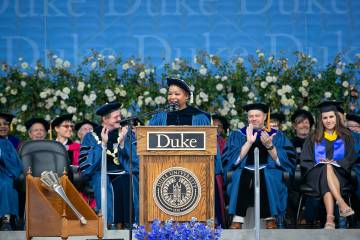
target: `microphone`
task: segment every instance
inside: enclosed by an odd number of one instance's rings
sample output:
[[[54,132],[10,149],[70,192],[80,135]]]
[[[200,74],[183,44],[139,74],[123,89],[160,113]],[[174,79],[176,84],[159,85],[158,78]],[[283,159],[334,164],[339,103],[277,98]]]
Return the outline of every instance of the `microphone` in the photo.
[[[123,119],[117,122],[118,123],[123,127],[129,125],[130,122],[134,122],[139,121],[141,124],[141,119],[140,121],[139,116],[141,116],[141,118],[149,115],[153,115],[162,112],[175,112],[180,110],[179,103],[178,101],[172,101],[174,102],[170,102],[165,108],[157,110],[158,111],[150,112],[145,114],[141,114],[138,116],[134,116]]]
[[[176,99],[176,101],[170,102],[168,106],[167,112],[174,112],[179,111],[179,103]]]
[[[118,122],[121,126],[122,127],[129,125],[130,122],[134,122],[133,123],[137,121],[139,121],[141,123],[140,119],[138,117],[134,116],[133,117],[129,117],[121,120]]]

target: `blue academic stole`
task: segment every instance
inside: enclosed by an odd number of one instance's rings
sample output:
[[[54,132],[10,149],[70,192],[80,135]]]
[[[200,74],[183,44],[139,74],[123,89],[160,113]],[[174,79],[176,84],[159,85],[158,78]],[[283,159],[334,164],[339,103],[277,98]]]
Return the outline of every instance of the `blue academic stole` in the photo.
[[[343,160],[345,155],[345,148],[344,141],[340,138],[339,138],[331,143],[333,143],[334,152],[333,155],[333,160],[336,161]],[[325,158],[326,158],[326,140],[324,139],[319,143],[315,143],[314,151],[315,157],[315,162],[318,163],[320,162],[320,159]]]

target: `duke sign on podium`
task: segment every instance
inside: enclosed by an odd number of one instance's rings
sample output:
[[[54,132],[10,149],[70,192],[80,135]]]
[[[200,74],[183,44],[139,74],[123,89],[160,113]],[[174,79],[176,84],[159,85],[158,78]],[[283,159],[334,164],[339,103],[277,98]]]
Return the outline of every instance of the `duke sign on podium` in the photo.
[[[205,144],[206,132],[148,132],[148,150],[170,150],[168,149],[175,150],[205,150]]]

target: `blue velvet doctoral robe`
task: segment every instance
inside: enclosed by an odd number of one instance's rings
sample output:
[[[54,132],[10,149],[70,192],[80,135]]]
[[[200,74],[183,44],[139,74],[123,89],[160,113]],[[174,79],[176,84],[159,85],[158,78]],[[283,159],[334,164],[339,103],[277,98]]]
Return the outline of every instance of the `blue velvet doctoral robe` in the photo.
[[[79,166],[81,175],[90,177],[93,188],[96,201],[97,209],[101,209],[101,167],[102,149],[100,137],[94,131],[86,134],[82,142],[79,159]],[[133,160],[132,164],[133,180],[133,204],[136,223],[138,219],[138,207],[139,199],[138,195],[139,189],[138,175],[139,171],[139,163],[136,151],[136,139],[133,132],[132,150],[132,156]],[[123,149],[118,146],[119,169],[129,173],[130,145],[128,137],[126,136]],[[114,219],[114,204],[113,189],[108,175],[107,180],[107,206],[108,224],[113,223]],[[108,161],[108,171],[115,171],[114,165],[110,166]],[[110,135],[107,149],[113,150],[113,146],[110,142]],[[110,157],[107,153],[108,158]]]
[[[264,174],[266,182],[260,184],[266,184],[267,193],[268,197],[271,216],[276,217],[284,217],[287,205],[287,188],[283,180],[283,171],[287,171],[291,174],[294,174],[296,158],[295,157],[295,152],[291,143],[282,132],[272,129],[271,133],[276,134],[273,139],[273,145],[275,146],[280,163],[280,166],[277,166],[275,161],[271,158],[270,154],[268,154],[266,167],[264,169]],[[231,132],[222,156],[222,160],[224,165],[224,175],[226,176],[227,172],[233,171],[231,179],[227,186],[227,192],[230,199],[229,202],[229,214],[235,214],[236,212],[238,195],[245,194],[254,194],[252,193],[241,193],[238,191],[242,172],[246,164],[248,158],[248,154],[254,154],[253,152],[249,153],[242,159],[238,165],[234,165],[239,156],[242,147],[246,141],[246,126],[245,128],[236,130]]]
[[[6,139],[0,138],[0,193],[1,191],[0,198],[0,217],[4,216],[5,214],[9,214],[18,216],[18,193],[14,186],[14,179],[20,175],[22,171],[22,164],[14,147],[12,143]]]

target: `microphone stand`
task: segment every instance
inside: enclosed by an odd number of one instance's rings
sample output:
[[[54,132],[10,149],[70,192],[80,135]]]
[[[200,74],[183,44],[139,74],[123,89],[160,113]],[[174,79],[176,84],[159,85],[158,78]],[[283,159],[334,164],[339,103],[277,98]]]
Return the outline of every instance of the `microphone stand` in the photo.
[[[133,214],[133,171],[132,167],[133,168],[132,164],[133,164],[132,144],[133,140],[132,135],[133,131],[134,119],[133,120],[128,122],[128,130],[127,135],[129,143],[129,150],[130,154],[129,159],[129,178],[130,176],[129,185],[130,192],[129,195],[129,201],[130,199],[129,206],[129,222],[130,228],[129,235],[129,239],[132,239],[132,231],[133,225],[132,227],[133,222],[132,218]]]
[[[169,112],[176,112],[180,110],[179,107],[179,103],[177,102],[176,102],[169,104],[166,108],[162,108],[155,111],[150,112],[146,113],[140,114],[137,116],[133,116],[123,119],[118,122],[122,127],[128,125],[130,126],[131,123],[132,127],[135,125],[133,124],[135,120],[140,120],[138,119],[143,118],[159,113],[164,112],[168,113]]]

